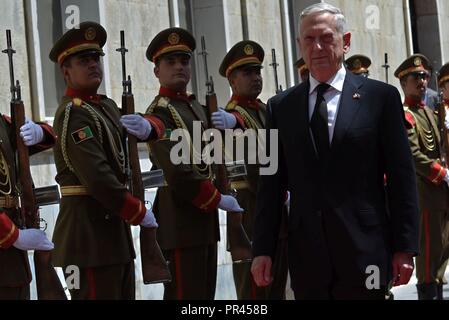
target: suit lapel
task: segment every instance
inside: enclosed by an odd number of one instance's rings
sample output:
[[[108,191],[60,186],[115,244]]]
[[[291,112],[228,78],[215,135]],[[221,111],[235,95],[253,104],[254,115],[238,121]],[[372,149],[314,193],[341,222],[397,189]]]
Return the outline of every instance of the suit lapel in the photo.
[[[346,132],[360,107],[361,100],[365,98],[360,90],[364,79],[360,77],[355,77],[348,71],[346,76],[340,101],[334,130],[333,139],[331,145],[331,155],[336,150],[343,139]]]
[[[317,156],[317,152],[314,145],[310,128],[309,113],[309,91],[310,85],[309,81],[308,81],[299,85],[296,91],[292,96],[292,101],[288,104],[293,107],[296,115],[293,118],[293,120],[297,119],[298,123],[296,124],[297,128],[297,133],[299,137],[299,141],[304,141],[305,145],[305,150],[307,155],[313,155],[314,160],[318,160]]]

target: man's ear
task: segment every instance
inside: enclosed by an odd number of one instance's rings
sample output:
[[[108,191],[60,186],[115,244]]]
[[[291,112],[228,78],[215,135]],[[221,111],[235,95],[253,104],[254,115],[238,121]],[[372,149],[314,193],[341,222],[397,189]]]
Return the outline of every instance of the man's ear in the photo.
[[[160,71],[159,66],[155,66],[153,70],[154,74],[158,79],[159,77],[159,69]]]
[[[344,52],[345,54],[349,52],[351,41],[351,34],[352,33],[348,32],[343,35],[343,46]]]
[[[61,67],[61,70],[64,78],[67,83],[67,79],[68,80],[70,75],[69,72],[68,68],[64,63]]]

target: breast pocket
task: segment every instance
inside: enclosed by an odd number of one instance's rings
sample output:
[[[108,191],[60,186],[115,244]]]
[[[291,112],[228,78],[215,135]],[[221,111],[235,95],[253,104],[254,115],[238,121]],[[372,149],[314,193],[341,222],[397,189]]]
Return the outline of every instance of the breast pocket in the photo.
[[[364,208],[358,209],[357,214],[358,219],[361,226],[370,227],[376,226],[384,223],[386,221],[383,217],[381,212],[372,207],[368,207],[370,208]]]
[[[367,138],[372,137],[375,135],[375,128],[371,127],[360,127],[358,128],[352,128],[348,129],[347,134],[346,132],[346,137],[351,140],[355,140]]]

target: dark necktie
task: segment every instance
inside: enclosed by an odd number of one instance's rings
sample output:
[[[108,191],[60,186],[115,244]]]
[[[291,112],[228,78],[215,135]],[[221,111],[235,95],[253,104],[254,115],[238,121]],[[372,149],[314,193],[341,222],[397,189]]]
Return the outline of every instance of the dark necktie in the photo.
[[[310,124],[315,144],[320,161],[321,162],[325,161],[328,155],[330,148],[329,136],[328,125],[328,116],[327,105],[326,101],[323,96],[323,95],[331,85],[325,83],[321,83],[317,88],[317,98]]]

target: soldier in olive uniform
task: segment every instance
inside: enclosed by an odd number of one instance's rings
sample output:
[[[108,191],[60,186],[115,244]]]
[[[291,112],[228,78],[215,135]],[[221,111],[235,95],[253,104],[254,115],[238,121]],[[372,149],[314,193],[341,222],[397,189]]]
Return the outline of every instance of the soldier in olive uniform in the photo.
[[[345,62],[347,69],[353,73],[357,75],[361,75],[365,77],[369,77],[369,68],[371,64],[371,62],[370,58],[364,55],[359,54],[355,54],[348,58]]]
[[[448,191],[449,171],[441,164],[440,143],[440,133],[436,115],[423,101],[429,79],[429,61],[424,55],[415,54],[405,60],[395,72],[395,76],[400,79],[401,86],[405,95],[404,107],[409,140],[416,167],[418,188],[420,199],[421,225],[420,242],[420,254],[416,259],[416,267],[418,296],[419,300],[436,299],[442,299],[442,286],[445,281],[444,274],[446,267],[446,258],[442,257],[445,247],[444,235],[448,226]]]
[[[262,91],[263,81],[261,74],[261,70],[264,57],[264,50],[259,44],[253,41],[241,41],[232,47],[224,58],[220,67],[220,74],[227,78],[232,89],[233,95],[225,108],[226,112],[221,109],[211,116],[215,127],[222,130],[226,129],[239,128],[243,130],[257,130],[265,128],[266,106],[258,97]],[[287,214],[287,209],[285,206],[283,221],[274,261],[273,276],[274,280],[268,288],[257,287],[250,272],[252,262],[237,263],[233,264],[234,280],[239,300],[258,299],[284,299],[288,269],[287,262],[287,232],[286,228]],[[246,150],[247,156],[245,160],[247,175],[243,180],[230,187],[237,189],[237,199],[244,209],[243,226],[250,239],[252,238],[259,172],[259,164],[249,164],[250,153],[256,153],[258,150]]]
[[[150,131],[149,144],[151,160],[155,168],[163,169],[168,186],[158,189],[153,209],[159,222],[157,239],[169,264],[170,271],[174,278],[171,283],[165,283],[164,299],[214,299],[216,284],[217,262],[217,242],[219,238],[218,208],[240,212],[242,211],[236,200],[230,196],[220,194],[213,184],[211,167],[203,163],[195,163],[192,159],[192,154],[201,155],[201,150],[197,150],[195,141],[192,143],[187,163],[175,164],[170,157],[171,150],[179,142],[170,140],[173,131],[180,128],[192,139],[195,124],[201,133],[209,126],[206,108],[198,103],[194,96],[186,93],[186,87],[190,79],[190,59],[195,47],[195,40],[189,32],[180,28],[170,28],[159,32],[151,42],[146,53],[147,58],[155,64],[154,72],[161,85],[159,93],[149,107],[144,118],[138,115],[124,117],[123,123],[129,132],[134,134],[142,141],[149,137],[139,133]]]
[[[295,62],[295,66],[298,70],[300,74],[301,80],[301,82],[306,82],[309,76],[309,70],[303,58],[301,58]]]
[[[438,77],[438,81],[439,87],[441,91],[443,94],[443,102],[446,108],[446,111],[449,107],[449,63],[445,63],[447,64],[443,65],[439,72]]]
[[[102,48],[106,41],[106,32],[102,26],[93,22],[82,22],[78,28],[67,31],[55,44],[50,53],[50,59],[59,65],[66,81],[67,88],[55,116],[54,127],[58,139],[54,149],[57,173],[56,180],[60,186],[62,198],[53,237],[56,247],[54,254],[54,263],[65,270],[67,266],[74,265],[80,268],[80,287],[69,290],[73,299],[135,299],[134,251],[130,228],[130,224],[145,227],[158,227],[151,209],[147,210],[143,202],[132,196],[125,186],[126,179],[124,167],[125,160],[122,139],[125,132],[120,123],[120,111],[114,101],[103,95],[96,94],[103,77],[100,58],[104,54]]]
[[[23,229],[25,223],[21,217],[16,182],[16,172],[14,168],[14,151],[11,144],[10,137],[14,134],[11,129],[11,118],[0,114],[0,299],[17,300],[30,299],[30,290],[31,274],[28,259],[27,250],[40,250],[47,251],[53,249],[53,245],[47,238],[44,231],[36,229]],[[55,140],[53,129],[48,125],[43,123],[37,124],[27,119],[25,124],[20,128],[22,140],[29,148],[30,155],[53,147]]]

